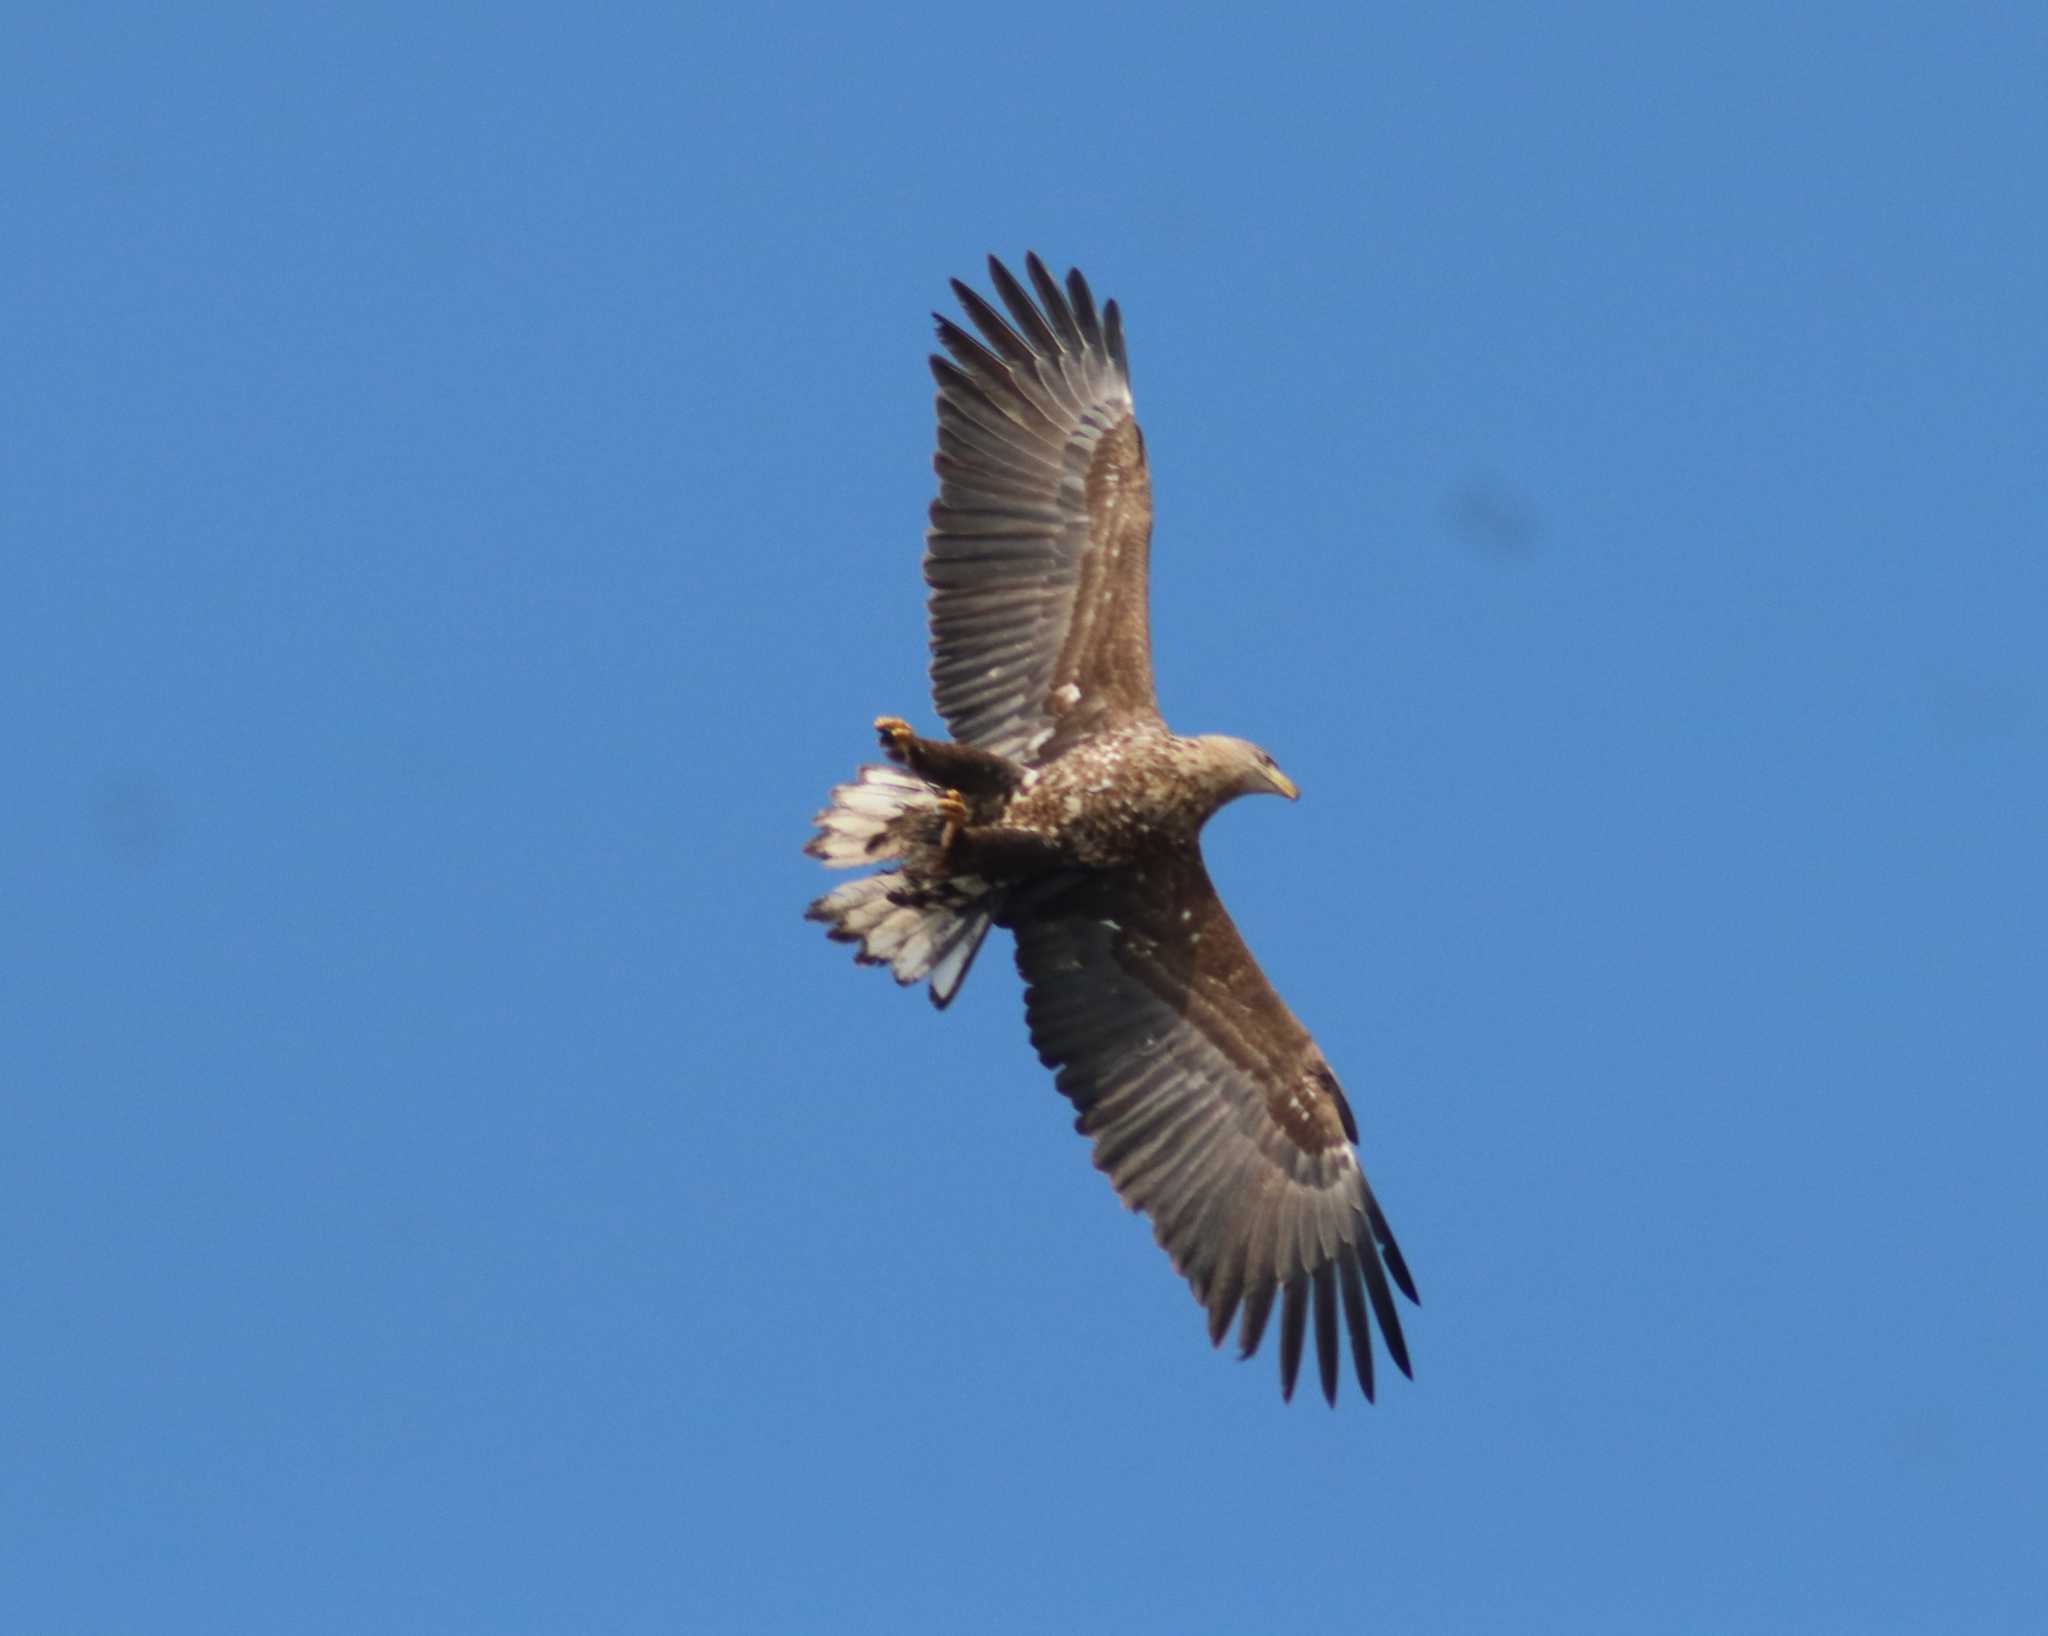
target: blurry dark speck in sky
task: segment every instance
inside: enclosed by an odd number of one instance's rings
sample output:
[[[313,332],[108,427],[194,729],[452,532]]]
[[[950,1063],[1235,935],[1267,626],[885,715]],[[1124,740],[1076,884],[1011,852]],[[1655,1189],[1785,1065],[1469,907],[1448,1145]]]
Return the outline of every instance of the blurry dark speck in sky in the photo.
[[[1473,472],[1453,482],[1446,490],[1441,503],[1442,524],[1455,540],[1481,554],[1496,559],[1513,559],[1529,555],[1542,539],[1542,523],[1533,505],[1522,491],[1497,475]]]
[[[152,774],[129,769],[104,772],[95,783],[90,794],[90,823],[93,837],[108,856],[131,867],[146,868],[156,864],[175,841],[175,821],[167,793]]]

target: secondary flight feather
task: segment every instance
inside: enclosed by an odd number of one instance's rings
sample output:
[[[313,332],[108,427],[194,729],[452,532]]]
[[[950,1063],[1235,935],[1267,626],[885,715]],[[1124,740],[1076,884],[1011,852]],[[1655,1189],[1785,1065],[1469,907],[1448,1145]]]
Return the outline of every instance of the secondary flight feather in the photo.
[[[874,867],[814,902],[808,914],[905,984],[924,981],[941,1008],[953,998],[992,926],[1013,932],[1031,1039],[1122,1200],[1151,1217],[1156,1236],[1206,1311],[1211,1340],[1220,1345],[1235,1323],[1241,1356],[1254,1354],[1277,1308],[1281,1390],[1291,1398],[1311,1331],[1322,1393],[1334,1404],[1345,1343],[1363,1395],[1374,1396],[1374,1332],[1404,1375],[1411,1369],[1393,1291],[1416,1301],[1414,1281],[1359,1164],[1357,1124],[1332,1069],[1254,961],[1205,873],[1198,834],[1216,810],[1241,794],[1299,794],[1265,751],[1238,738],[1172,734],[1155,705],[1147,603],[1152,490],[1116,302],[1098,306],[1078,270],[1061,285],[1032,254],[1025,284],[991,257],[994,304],[957,279],[951,286],[974,332],[938,316],[936,494],[926,546],[934,701],[951,739],[922,738],[896,716],[875,722],[886,759],[835,790],[806,850],[830,867]]]

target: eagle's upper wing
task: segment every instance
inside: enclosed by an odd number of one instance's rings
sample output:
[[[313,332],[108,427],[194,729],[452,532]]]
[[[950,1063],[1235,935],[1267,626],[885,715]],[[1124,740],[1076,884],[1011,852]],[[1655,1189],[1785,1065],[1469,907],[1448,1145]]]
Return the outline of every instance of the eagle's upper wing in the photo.
[[[1291,1397],[1312,1306],[1322,1391],[1334,1403],[1338,1369],[1340,1304],[1361,1389],[1372,1398],[1373,1372],[1368,1302],[1393,1362],[1406,1374],[1410,1364],[1387,1277],[1416,1300],[1406,1265],[1359,1166],[1353,1117],[1322,1053],[1263,976],[1213,890],[1197,851],[1189,845],[1128,869],[1057,879],[1018,900],[1010,911],[1033,1043],[1078,1111],[1077,1128],[1094,1140],[1094,1159],[1127,1204],[1152,1216],[1157,1238],[1208,1311],[1211,1339],[1219,1344],[1241,1306],[1241,1355],[1256,1350],[1277,1294],[1281,1299],[1280,1363],[1283,1391]]]
[[[1156,715],[1147,618],[1147,565],[1152,509],[1143,440],[1133,413],[1119,313],[1113,300],[1099,314],[1080,272],[1070,272],[1064,293],[1034,254],[1025,264],[1038,301],[992,256],[989,273],[1011,321],[961,281],[952,287],[983,341],[937,314],[938,336],[950,357],[936,355],[939,493],[931,507],[926,556],[936,706],[956,740],[1020,759],[1041,759],[1057,731],[1061,744],[1133,715]]]

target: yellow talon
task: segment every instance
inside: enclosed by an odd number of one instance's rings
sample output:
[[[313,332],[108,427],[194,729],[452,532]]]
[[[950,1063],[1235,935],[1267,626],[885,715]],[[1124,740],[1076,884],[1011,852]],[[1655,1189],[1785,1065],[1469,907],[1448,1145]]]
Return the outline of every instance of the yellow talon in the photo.
[[[942,821],[940,848],[942,853],[949,851],[968,817],[968,808],[962,795],[957,790],[948,790],[940,797],[936,810]]]
[[[909,724],[901,718],[886,715],[875,718],[874,727],[879,736],[882,748],[891,759],[901,763],[907,763],[909,747],[915,736]]]

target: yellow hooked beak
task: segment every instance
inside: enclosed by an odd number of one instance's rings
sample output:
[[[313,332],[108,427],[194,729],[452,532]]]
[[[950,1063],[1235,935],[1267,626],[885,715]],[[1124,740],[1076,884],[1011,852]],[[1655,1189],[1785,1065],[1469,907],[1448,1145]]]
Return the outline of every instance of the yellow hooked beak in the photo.
[[[1297,785],[1283,773],[1276,768],[1269,772],[1268,777],[1276,791],[1291,801],[1299,799],[1300,791]]]

